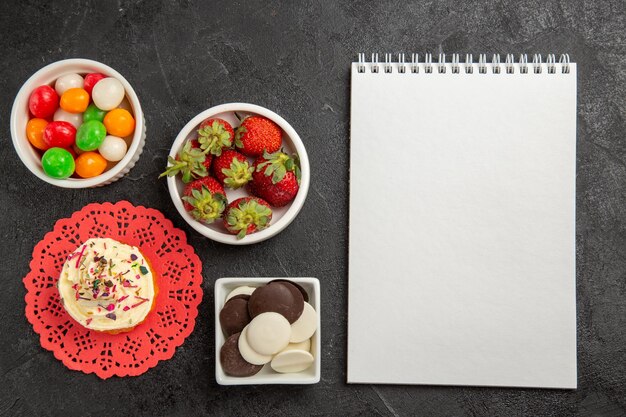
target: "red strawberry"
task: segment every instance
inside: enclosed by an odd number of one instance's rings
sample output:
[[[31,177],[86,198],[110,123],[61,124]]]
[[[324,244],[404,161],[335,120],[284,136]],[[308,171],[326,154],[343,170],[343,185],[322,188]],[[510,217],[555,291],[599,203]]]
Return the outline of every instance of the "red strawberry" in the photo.
[[[281,207],[286,205],[294,199],[299,189],[300,175],[299,161],[296,154],[293,158],[282,152],[279,151],[271,154],[266,153],[255,161],[254,165],[253,180],[250,191],[269,202],[272,206]]]
[[[245,197],[236,200],[229,204],[224,214],[224,224],[229,233],[236,234],[238,239],[241,239],[248,234],[252,234],[269,226],[272,216],[272,210],[267,202],[257,197]]]
[[[263,155],[264,151],[271,153],[278,151],[282,144],[282,132],[279,126],[267,118],[259,116],[250,116],[243,119],[235,134],[235,146],[244,154],[248,156],[255,157]]]
[[[213,166],[213,172],[218,181],[227,187],[234,189],[240,188],[249,182],[252,178],[252,168],[248,162],[247,158],[239,152],[232,150],[224,150],[220,156],[216,157]]]
[[[234,135],[234,131],[231,125],[225,120],[217,118],[211,118],[202,122],[198,130],[198,141],[202,150],[208,153],[219,156],[221,153],[223,148],[228,148],[232,146]]]
[[[197,140],[193,140],[186,142],[175,158],[168,157],[169,166],[164,172],[159,175],[159,178],[166,176],[174,176],[179,173],[182,174],[182,182],[187,183],[196,178],[204,177],[208,175],[208,171],[211,165],[212,155],[203,153]]]
[[[211,223],[221,217],[227,203],[226,195],[222,186],[218,181],[211,177],[207,176],[196,180],[186,185],[184,189],[182,198],[185,210],[191,214],[195,219],[204,223]]]

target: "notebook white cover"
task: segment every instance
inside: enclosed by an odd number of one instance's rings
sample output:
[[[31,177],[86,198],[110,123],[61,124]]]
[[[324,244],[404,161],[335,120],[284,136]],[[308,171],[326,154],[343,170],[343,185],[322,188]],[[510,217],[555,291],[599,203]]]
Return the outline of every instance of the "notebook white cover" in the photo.
[[[493,73],[490,63],[486,75],[479,72],[476,63],[472,74],[452,73],[450,64],[446,64],[446,73],[426,73],[422,63],[418,73],[399,73],[395,63],[391,73],[372,73],[368,63],[363,74],[353,62],[351,100],[348,357],[347,382],[564,388],[576,388],[575,218],[576,64],[569,64],[570,73],[564,74],[559,63],[553,75],[543,63],[540,74],[534,73],[531,64],[527,74],[520,73],[519,63],[514,65],[514,74]]]

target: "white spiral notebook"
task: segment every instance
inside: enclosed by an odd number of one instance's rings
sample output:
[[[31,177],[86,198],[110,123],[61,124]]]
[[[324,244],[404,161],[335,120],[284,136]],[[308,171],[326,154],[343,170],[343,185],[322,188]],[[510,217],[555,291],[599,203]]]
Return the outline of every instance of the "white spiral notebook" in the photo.
[[[380,64],[375,54],[367,63],[363,54],[352,66],[350,172],[348,363],[348,383],[371,383],[576,388],[575,217],[576,109],[576,65],[568,56],[526,59],[507,55],[505,62],[483,55],[474,63],[471,56],[433,59],[412,54],[410,61],[387,54]]]

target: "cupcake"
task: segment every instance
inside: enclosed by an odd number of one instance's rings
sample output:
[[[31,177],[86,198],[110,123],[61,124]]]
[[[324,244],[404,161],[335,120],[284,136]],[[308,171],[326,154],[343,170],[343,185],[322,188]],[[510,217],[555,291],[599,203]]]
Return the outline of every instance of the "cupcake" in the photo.
[[[156,277],[148,261],[137,248],[108,238],[91,238],[81,245],[69,255],[64,265],[57,285],[63,306],[73,319],[88,329],[115,334],[129,331],[144,321],[154,306],[157,292]]]

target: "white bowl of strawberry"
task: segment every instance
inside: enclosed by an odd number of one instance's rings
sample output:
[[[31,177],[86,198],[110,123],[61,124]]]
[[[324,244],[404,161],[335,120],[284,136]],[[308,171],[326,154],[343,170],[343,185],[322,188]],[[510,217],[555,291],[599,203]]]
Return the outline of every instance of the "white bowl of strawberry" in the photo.
[[[302,208],[309,188],[310,176],[308,156],[300,137],[290,124],[277,114],[260,106],[243,103],[231,103],[217,106],[204,111],[191,120],[180,132],[174,142],[168,158],[168,166],[161,176],[166,176],[170,195],[178,211],[191,227],[208,238],[225,244],[244,245],[263,241],[277,234],[292,222]]]

